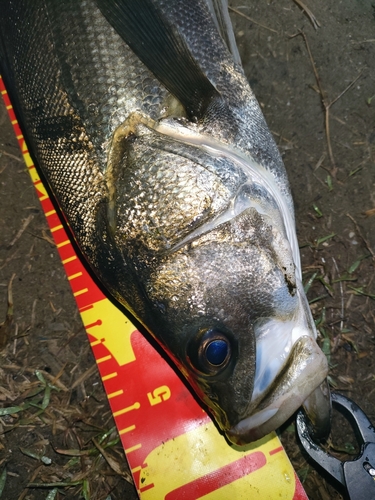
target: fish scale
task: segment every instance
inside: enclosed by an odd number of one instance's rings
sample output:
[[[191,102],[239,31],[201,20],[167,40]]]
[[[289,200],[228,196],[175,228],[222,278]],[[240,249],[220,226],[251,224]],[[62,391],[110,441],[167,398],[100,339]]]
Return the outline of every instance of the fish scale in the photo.
[[[74,2],[60,2],[51,11],[55,25],[61,29],[54,31],[54,38],[62,68],[62,78],[70,96],[74,101],[87,132],[93,139],[101,169],[105,171],[107,144],[115,128],[121,124],[134,109],[142,110],[154,117],[159,116],[159,111],[166,96],[166,91],[158,85],[152,74],[142,65],[132,52],[108,24],[95,6],[94,2],[82,3],[82,9],[74,8]],[[90,65],[81,64],[82,59],[90,59]],[[116,66],[111,62],[116,59]],[[79,60],[76,56],[78,50]]]
[[[67,220],[82,253],[109,293],[129,310],[162,345],[230,440],[241,445],[261,437],[282,424],[305,400],[313,398],[327,375],[327,361],[315,342],[316,332],[300,279],[301,271],[289,186],[279,153],[240,65],[231,56],[204,1],[194,0],[189,6],[181,0],[150,0],[114,2],[36,0],[33,4],[22,0],[16,4],[5,1],[0,22],[0,63],[33,154]],[[208,347],[218,342],[225,348],[221,363],[210,359]],[[329,419],[329,400],[318,399],[325,422]]]
[[[204,166],[191,163],[176,153],[162,152],[158,149],[150,148],[146,143],[144,147],[140,146],[128,166],[123,172],[119,185],[127,186],[119,194],[119,203],[122,208],[119,220],[120,230],[117,237],[126,238],[136,238],[138,234],[148,247],[154,251],[163,250],[176,244],[185,236],[204,221],[209,219],[228,204],[232,193],[215,173],[210,171]],[[159,243],[153,241],[151,227],[156,231],[155,235]],[[140,206],[147,209],[140,213],[136,209]],[[145,155],[152,161],[142,162]],[[196,196],[190,196],[193,191]]]

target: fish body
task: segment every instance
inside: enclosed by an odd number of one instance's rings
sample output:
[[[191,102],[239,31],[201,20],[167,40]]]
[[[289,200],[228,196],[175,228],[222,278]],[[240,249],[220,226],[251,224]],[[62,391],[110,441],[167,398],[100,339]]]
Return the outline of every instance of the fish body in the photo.
[[[325,380],[328,362],[316,344],[316,331],[301,283],[301,270],[291,194],[283,162],[242,69],[225,7],[209,0],[145,0],[114,2],[103,0],[43,0],[10,2],[2,0],[0,55],[1,69],[25,132],[29,146],[67,220],[84,257],[109,292],[134,315],[163,346],[232,443],[243,444],[259,438],[282,424]],[[328,404],[322,402],[321,417],[326,421]]]

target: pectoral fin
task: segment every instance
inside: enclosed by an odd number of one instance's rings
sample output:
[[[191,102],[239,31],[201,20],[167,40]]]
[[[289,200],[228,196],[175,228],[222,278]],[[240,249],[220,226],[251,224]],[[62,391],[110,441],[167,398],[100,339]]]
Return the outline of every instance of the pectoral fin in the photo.
[[[186,41],[167,17],[165,13],[156,0],[120,0],[116,2],[109,2],[105,0],[97,0],[98,6],[108,21],[139,58],[155,76],[183,105],[189,118],[198,120],[202,118],[209,107],[213,106],[213,101],[220,100],[220,95],[203,71],[198,62],[194,59]]]

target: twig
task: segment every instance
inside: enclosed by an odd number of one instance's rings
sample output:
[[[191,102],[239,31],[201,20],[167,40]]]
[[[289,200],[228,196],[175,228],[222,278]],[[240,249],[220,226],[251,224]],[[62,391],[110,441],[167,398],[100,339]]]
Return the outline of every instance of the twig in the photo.
[[[25,230],[34,217],[33,215],[29,215],[25,220],[21,227],[17,233],[15,237],[12,241],[8,246],[8,249],[12,247],[22,235]]]
[[[19,327],[17,322],[15,325],[14,339],[13,350],[13,356],[15,356],[16,352],[18,337],[18,331]]]
[[[13,320],[13,300],[12,287],[13,281],[16,275],[17,274],[13,274],[10,280],[8,285],[7,304],[7,309],[5,321],[2,323],[0,323],[0,349],[2,349],[7,345],[10,335],[10,330]]]
[[[279,33],[277,31],[262,24],[257,22],[253,19],[248,16],[235,8],[231,7],[228,8],[228,9],[236,14],[241,16],[253,23],[265,29],[275,33]]]
[[[355,44],[370,43],[374,43],[375,41],[375,39],[368,39],[366,40],[358,41],[352,40],[351,43]]]
[[[308,53],[318,87],[321,99],[322,104],[325,112],[325,128],[326,132],[327,144],[329,154],[333,168],[331,175],[335,178],[337,171],[337,167],[336,167],[331,145],[330,135],[329,118],[329,108],[330,106],[327,100],[326,94],[324,90],[314,61],[306,35],[303,31],[299,31],[297,34],[292,36],[291,38],[300,35],[303,37]]]
[[[325,159],[326,155],[326,153],[324,152],[314,168],[314,172],[319,169],[322,165]]]
[[[75,381],[71,386],[71,388],[72,390],[82,383],[88,378],[92,376],[97,370],[97,366],[98,365],[94,364],[92,366],[81,375]]]
[[[79,327],[77,331],[67,339],[60,348],[57,353],[57,356],[59,356],[61,352],[65,349],[68,344],[80,334],[80,332],[85,331],[83,325]],[[69,373],[71,373],[77,368],[75,368]]]
[[[348,213],[345,215],[351,219],[355,226],[358,234],[364,242],[367,249],[370,253],[372,257],[374,262],[375,262],[375,254],[371,247],[370,243],[368,241],[363,235],[357,223],[353,217]]]
[[[345,309],[344,302],[343,287],[342,282],[340,279],[339,284],[341,300],[341,314],[340,329],[340,333],[343,329],[344,321],[344,317]],[[336,262],[335,258],[332,255],[332,259],[337,272],[339,278],[340,278],[340,274],[339,269]]]
[[[329,156],[331,161],[332,167],[331,175],[335,178],[338,170],[335,161],[334,157],[331,143],[330,130],[330,110],[331,106],[339,100],[355,83],[362,75],[361,71],[358,75],[337,97],[330,102],[328,100],[327,95],[323,88],[321,80],[315,64],[309,44],[306,35],[303,31],[300,31],[294,35],[290,36],[291,39],[299,35],[303,37],[308,53],[315,77],[317,84],[321,100],[325,115],[325,126],[327,145]]]
[[[47,231],[44,229],[42,229],[42,236],[40,236],[31,232],[29,234],[35,238],[39,238],[38,239],[47,241],[52,247],[56,247],[56,243],[54,241],[51,237],[47,235]],[[30,250],[29,254],[31,252]]]
[[[306,14],[309,18],[314,28],[317,29],[321,26],[312,12],[308,7],[303,4],[301,0],[294,0],[294,1]]]
[[[39,465],[41,466],[36,467],[36,469],[34,470],[32,475],[26,487],[18,498],[18,500],[23,500],[29,492],[29,484],[33,482],[38,475],[40,471],[43,467],[43,465]]]
[[[18,257],[19,252],[20,252],[19,248],[15,250],[15,252],[6,259],[5,259],[4,263],[0,266],[0,270],[4,268],[9,262]]]
[[[34,299],[32,306],[31,319],[30,329],[31,328],[33,328],[35,324],[36,313],[36,309],[37,299]]]
[[[0,154],[2,154],[11,158],[19,162],[22,162],[23,164],[23,159],[16,156],[4,150],[0,150]]]
[[[52,379],[51,383],[52,385],[56,385],[57,382],[60,378],[64,372],[65,369],[67,365],[67,361],[61,368],[56,376]]]
[[[123,471],[117,462],[117,461],[113,459],[95,439],[96,438],[92,438],[92,441],[95,446],[103,457],[114,472],[122,477],[128,482],[131,484],[134,484],[132,478],[128,472],[124,470]]]
[[[357,81],[362,75],[361,71],[354,80],[337,96],[334,100],[329,103],[329,107],[330,107],[344,95]]]
[[[44,377],[49,379],[49,381],[53,382],[53,385],[55,385],[65,392],[68,392],[70,389],[67,388],[61,381],[56,379],[57,378],[44,370],[39,369],[38,371],[43,374]],[[4,370],[9,370],[21,372],[25,372],[31,374],[35,374],[35,368],[31,368],[23,367],[13,364],[9,364],[11,365],[3,365],[0,367]]]

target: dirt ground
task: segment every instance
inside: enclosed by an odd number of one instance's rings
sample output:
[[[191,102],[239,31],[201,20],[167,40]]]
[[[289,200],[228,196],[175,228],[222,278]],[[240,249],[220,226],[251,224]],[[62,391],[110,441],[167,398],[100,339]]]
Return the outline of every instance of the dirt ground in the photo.
[[[308,296],[320,334],[320,342],[330,362],[329,380],[333,388],[353,398],[375,423],[375,318],[374,314],[375,212],[375,3],[371,0],[305,0],[320,26],[315,28],[310,18],[293,0],[237,0],[230,3],[237,11],[231,13],[245,71],[282,153],[289,176],[295,203],[298,234],[301,250],[305,284],[309,287]],[[48,498],[136,499],[135,489],[127,480],[126,463],[113,426],[113,421],[67,279],[46,225],[45,219],[20,155],[4,106],[0,102],[0,322],[6,320],[8,283],[12,280],[14,311],[13,322],[6,321],[0,330],[0,492],[4,465],[8,471],[2,499],[46,499],[52,488],[26,488],[28,483],[77,483]],[[282,430],[282,440],[311,500],[341,499],[340,494],[307,462],[295,436],[292,419]],[[353,456],[356,445],[350,427],[334,412],[334,431],[329,451],[341,458]],[[10,415],[2,412],[1,407],[18,407],[21,403],[30,405],[23,411]],[[106,461],[99,450],[105,447]],[[62,454],[60,450],[70,450],[70,455]]]

